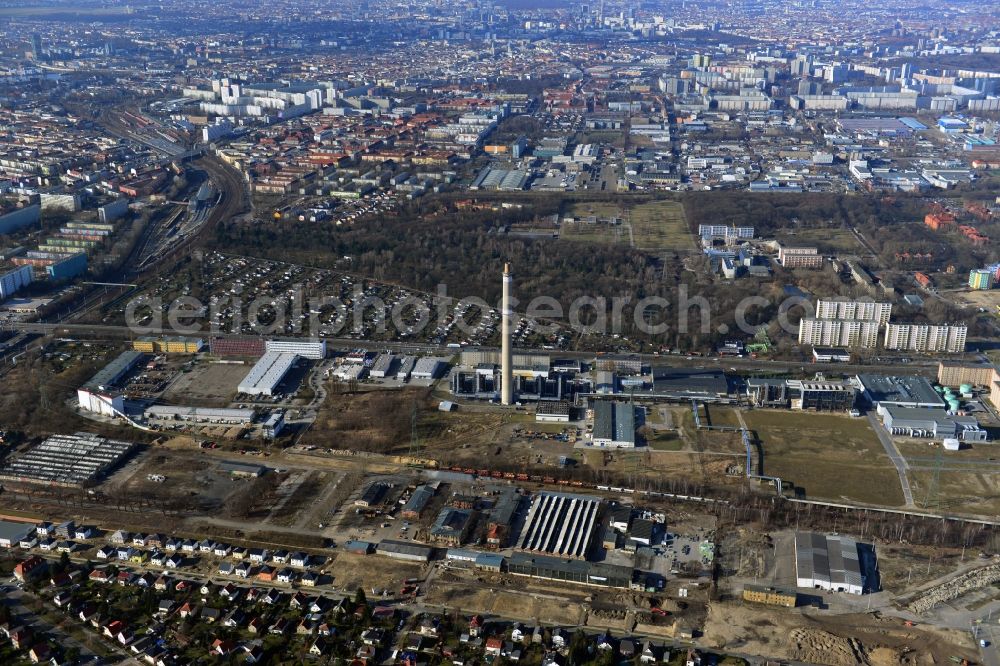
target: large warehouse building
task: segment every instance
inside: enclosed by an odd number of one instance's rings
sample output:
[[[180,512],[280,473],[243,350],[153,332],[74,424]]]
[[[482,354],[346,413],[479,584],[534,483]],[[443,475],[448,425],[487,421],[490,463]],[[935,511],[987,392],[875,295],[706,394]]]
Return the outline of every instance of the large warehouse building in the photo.
[[[522,550],[585,560],[598,524],[601,505],[599,498],[580,495],[548,492],[539,492],[533,499],[527,515],[518,548]]]
[[[578,560],[565,560],[553,557],[536,556],[526,553],[515,553],[507,559],[507,567],[510,574],[546,579],[572,582],[589,585],[618,588],[629,588],[634,574],[634,569],[625,566],[602,563],[590,563]]]
[[[9,461],[0,472],[0,478],[21,481],[67,486],[82,485],[105,476],[133,451],[136,445],[130,442],[106,439],[94,434],[81,432],[70,435],[53,435],[21,455]]]
[[[255,413],[253,409],[215,408],[204,407],[184,406],[153,405],[144,410],[144,418],[152,420],[183,421],[195,423],[234,425],[249,425],[254,421]]]
[[[796,586],[802,588],[812,588],[861,595],[864,591],[864,579],[862,575],[860,558],[857,541],[845,536],[831,536],[810,532],[796,532],[795,539]]]
[[[616,448],[634,448],[636,444],[635,406],[631,403],[619,402],[599,401],[594,406],[594,424],[592,441],[594,446]]]
[[[98,372],[78,390],[78,404],[81,409],[112,417],[119,416],[124,412],[124,397],[117,387],[118,382],[125,376],[143,359],[144,355],[137,351],[125,351]]]
[[[295,353],[272,352],[265,353],[251,369],[238,386],[238,392],[242,394],[271,396],[287,373],[292,369],[298,357]]]

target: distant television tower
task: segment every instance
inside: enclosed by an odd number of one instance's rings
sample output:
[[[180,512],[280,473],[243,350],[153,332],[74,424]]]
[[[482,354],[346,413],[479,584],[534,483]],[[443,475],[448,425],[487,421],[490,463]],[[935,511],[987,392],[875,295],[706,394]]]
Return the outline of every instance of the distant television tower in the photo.
[[[502,280],[502,339],[501,362],[501,404],[510,406],[513,402],[512,341],[512,314],[511,299],[512,277],[509,264],[505,262]]]

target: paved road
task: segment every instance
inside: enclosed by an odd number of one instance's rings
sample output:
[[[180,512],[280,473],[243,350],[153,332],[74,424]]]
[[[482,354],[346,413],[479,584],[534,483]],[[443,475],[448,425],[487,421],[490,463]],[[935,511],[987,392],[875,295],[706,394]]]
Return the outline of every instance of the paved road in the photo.
[[[19,618],[16,623],[31,627],[37,633],[44,633],[54,638],[64,649],[73,647],[77,649],[82,660],[96,659],[97,655],[84,644],[58,627],[44,620],[32,612],[25,604],[26,597],[35,596],[12,584],[0,584],[0,602],[10,607],[11,613]],[[139,666],[139,662],[126,652],[117,646],[112,646],[105,642],[101,641],[102,645],[108,645],[109,649],[121,656],[124,660],[119,663],[125,666]]]
[[[621,354],[654,365],[711,371],[715,370],[776,372],[781,371],[828,372],[839,374],[869,373],[878,368],[890,368],[894,374],[936,376],[937,363],[911,363],[905,366],[889,363],[862,365],[850,365],[834,363],[812,363],[803,361],[771,360],[710,357],[687,357],[679,355]],[[205,337],[206,331],[179,331],[169,328],[148,327],[138,331],[125,326],[90,324],[0,321],[0,330],[4,329],[44,334],[66,335],[79,334],[103,335],[111,339],[133,339],[138,335],[188,335]],[[414,354],[435,354],[450,357],[467,350],[497,351],[497,348],[482,346],[459,349],[442,345],[408,342],[374,341],[350,338],[332,338],[324,338],[333,347]],[[590,360],[601,355],[591,351],[547,350],[516,348],[514,353],[542,353],[561,358]],[[245,337],[245,334],[210,332],[213,337]]]
[[[985,617],[979,626],[978,631],[974,630],[977,640],[984,639],[989,642],[986,647],[980,647],[980,654],[983,666],[1000,666],[1000,653],[996,643],[1000,636],[1000,627],[997,626],[995,618],[992,623],[988,623]]]
[[[883,446],[886,453],[896,468],[900,481],[906,507],[911,508],[915,508],[911,490],[907,475],[908,466],[906,461],[899,452],[889,434],[878,420],[876,413],[873,411],[868,411],[867,417],[873,430],[874,430]]]

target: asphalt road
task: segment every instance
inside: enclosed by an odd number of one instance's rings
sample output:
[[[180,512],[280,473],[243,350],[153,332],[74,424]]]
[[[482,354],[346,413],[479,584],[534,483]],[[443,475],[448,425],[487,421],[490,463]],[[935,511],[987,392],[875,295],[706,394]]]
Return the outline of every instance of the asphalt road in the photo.
[[[692,369],[773,372],[826,372],[840,374],[856,374],[889,367],[894,374],[936,376],[937,362],[913,363],[902,366],[892,363],[864,365],[723,357],[690,357],[679,355],[623,354],[653,365]],[[75,334],[105,336],[109,339],[132,339],[139,335],[176,335],[184,332],[166,328],[145,328],[140,331],[135,331],[126,326],[87,324],[31,322],[1,322],[0,328],[49,335],[71,336]],[[468,349],[496,351],[493,347],[458,348],[421,343],[359,340],[352,338],[325,338],[329,345],[342,348],[409,353],[436,354],[449,357]],[[545,353],[559,358],[576,359],[593,359],[601,355],[588,351],[519,349],[514,353]],[[211,333],[212,337],[246,337],[242,334]],[[204,336],[206,332],[192,332],[188,334]]]
[[[896,468],[900,481],[906,508],[915,508],[912,493],[907,475],[908,466],[906,460],[902,457],[889,434],[878,420],[876,413],[873,411],[869,411],[867,417],[873,430],[878,437],[884,448],[886,453]]]
[[[25,601],[31,595],[12,583],[0,584],[0,602],[8,606],[13,615],[17,617],[15,624],[29,626],[37,633],[43,633],[55,638],[64,649],[73,647],[79,650],[81,660],[93,660],[98,656],[85,645],[70,635],[36,615],[27,607]],[[124,657],[128,657],[128,654],[116,649]],[[101,662],[96,660],[95,664]],[[139,663],[132,660],[132,663]]]

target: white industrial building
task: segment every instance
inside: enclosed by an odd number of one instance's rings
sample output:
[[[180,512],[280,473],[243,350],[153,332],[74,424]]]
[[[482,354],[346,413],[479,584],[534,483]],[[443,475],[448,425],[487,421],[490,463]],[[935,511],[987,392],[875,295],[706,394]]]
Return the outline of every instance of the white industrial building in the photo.
[[[124,411],[124,398],[121,392],[117,388],[117,383],[138,364],[143,357],[142,352],[132,351],[126,351],[121,354],[97,373],[87,382],[78,389],[78,403],[80,408],[92,412],[111,417],[121,416]]]
[[[967,326],[963,324],[942,325],[891,323],[886,326],[884,345],[886,349],[920,352],[964,353],[967,335]]]
[[[416,379],[435,379],[440,376],[445,366],[445,360],[435,357],[424,357],[419,359],[411,373],[411,378]]]
[[[532,500],[518,544],[518,549],[570,558],[585,559],[597,527],[601,506],[600,499],[589,496],[548,492],[538,492]]]
[[[252,409],[211,408],[186,406],[152,405],[144,411],[144,418],[155,420],[177,420],[196,423],[231,425],[248,425],[252,423],[256,412]]]
[[[0,275],[0,300],[5,300],[13,295],[22,288],[33,281],[33,271],[31,266],[27,265],[17,267]]]
[[[800,344],[825,347],[846,347],[875,348],[878,342],[880,323],[876,321],[806,318],[801,318],[800,323],[798,340]]]
[[[269,351],[258,360],[238,386],[238,392],[243,394],[271,396],[284,377],[293,367],[298,357],[296,353],[285,353]]]
[[[884,326],[889,322],[893,304],[886,303],[846,300],[821,300],[816,301],[815,318],[820,319],[875,321]]]
[[[266,352],[272,352],[290,354],[294,354],[307,359],[316,360],[323,360],[326,356],[326,341],[312,341],[303,339],[301,340],[269,340],[265,342],[265,348]]]
[[[884,428],[892,435],[920,438],[955,439],[964,442],[987,442],[988,433],[980,426],[976,417],[950,414],[942,409],[911,408],[887,405],[878,407],[878,413],[882,415]]]
[[[831,536],[810,532],[795,532],[795,542],[796,586],[802,588],[811,588],[859,595],[864,593],[864,578],[861,571],[861,565],[857,542],[847,536]]]
[[[378,356],[369,371],[370,376],[374,378],[384,378],[391,375],[393,370],[397,365],[397,357],[390,353],[383,353]]]

